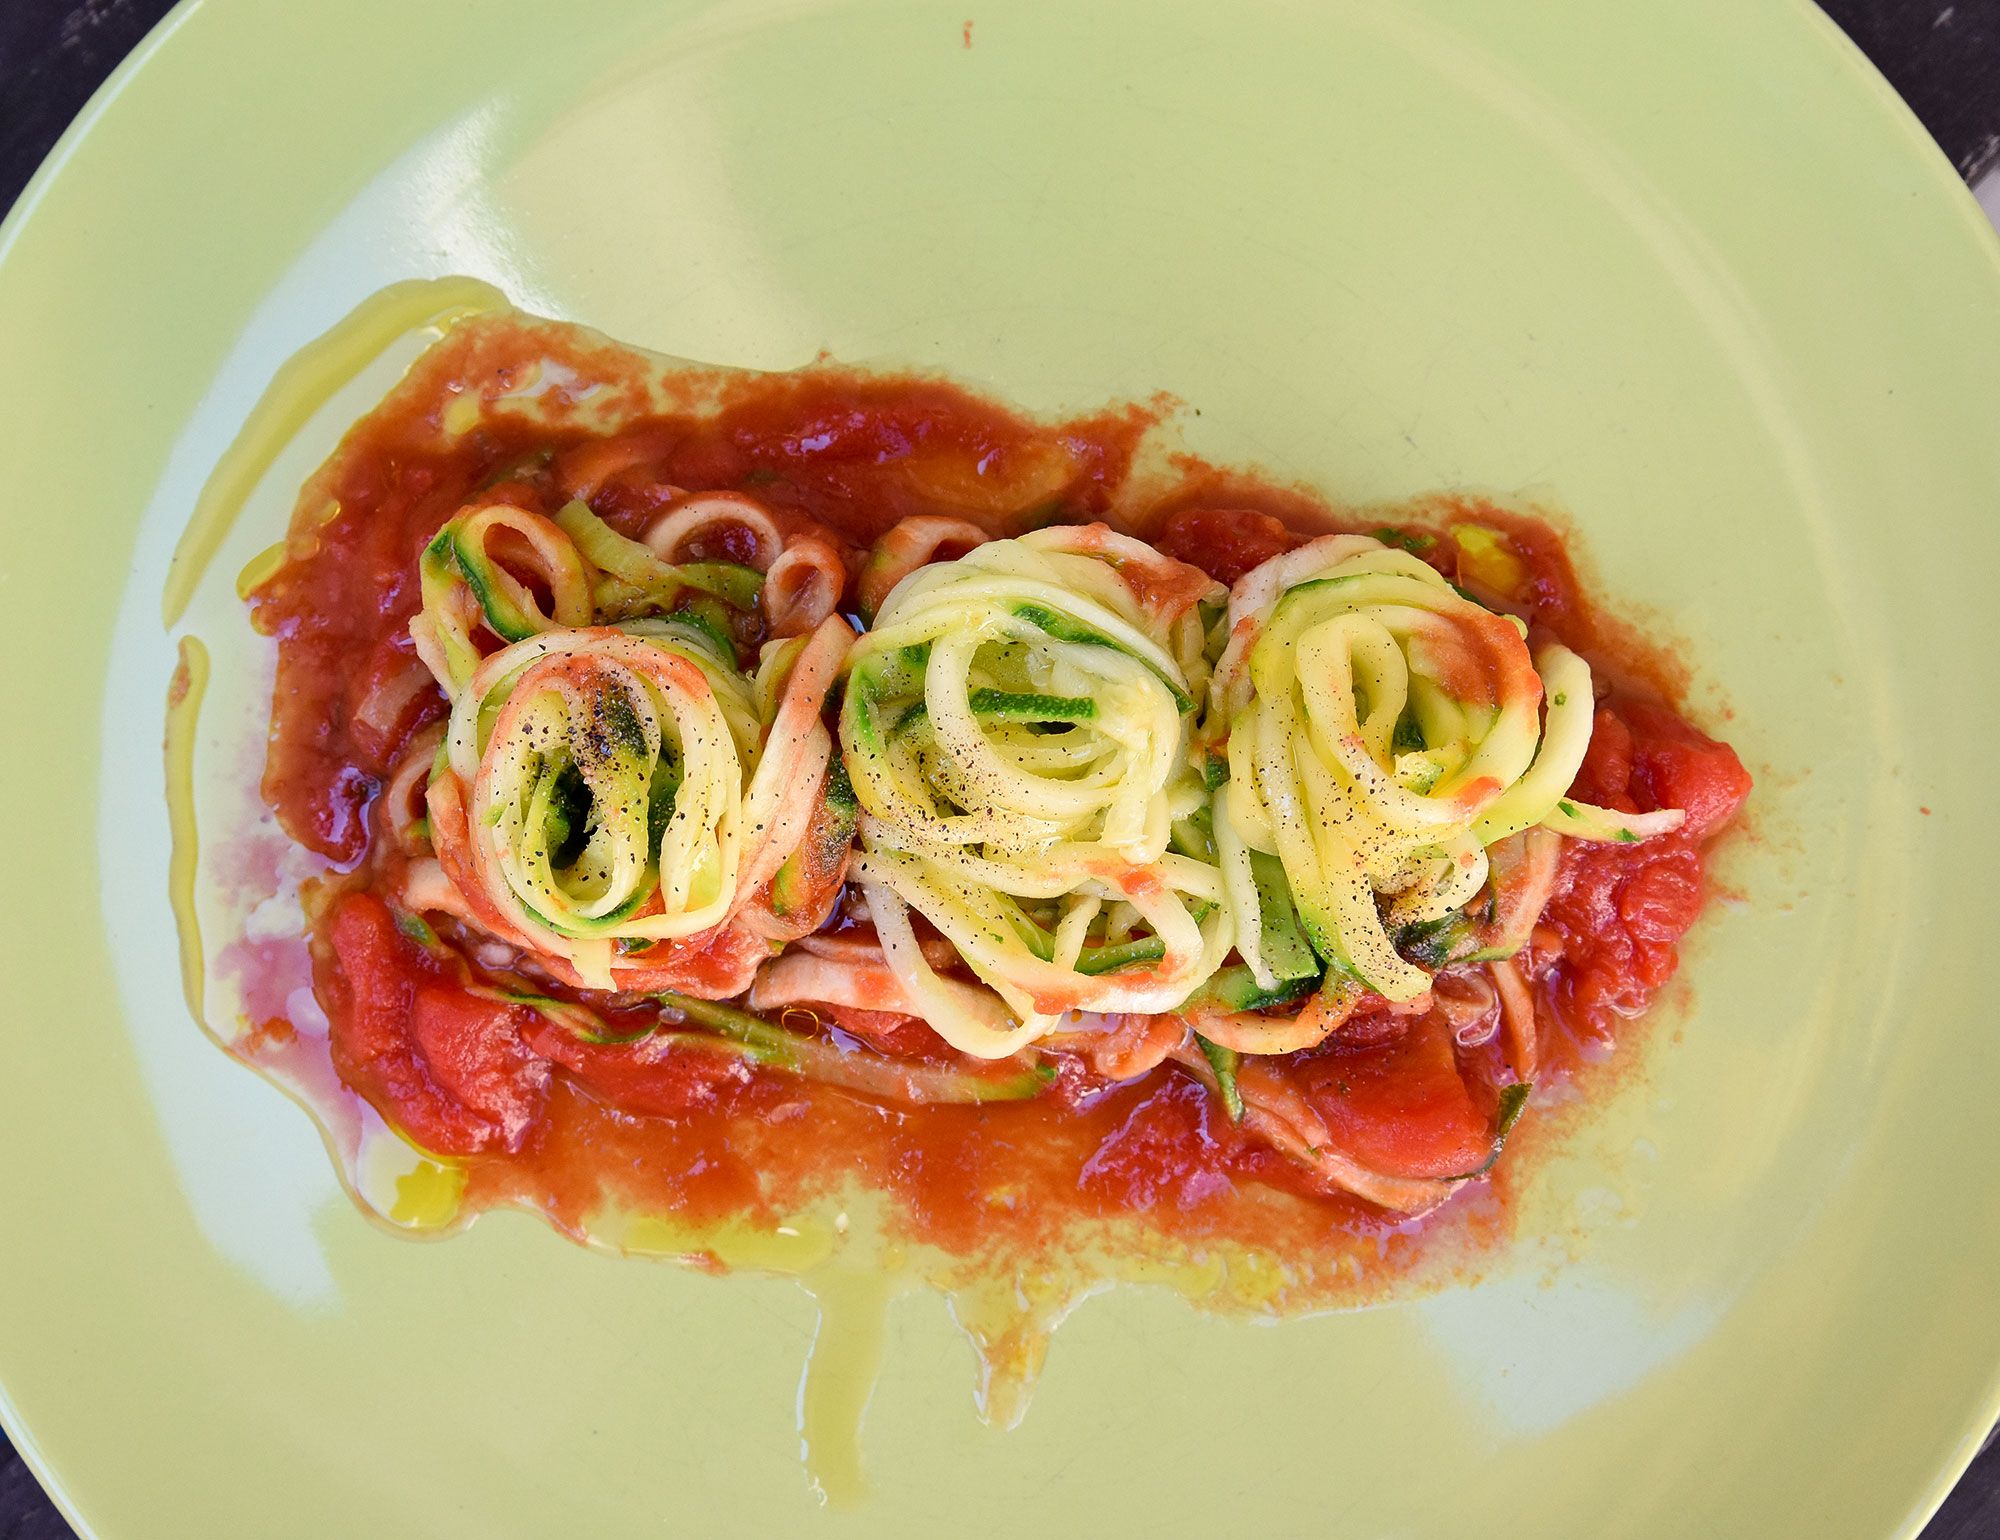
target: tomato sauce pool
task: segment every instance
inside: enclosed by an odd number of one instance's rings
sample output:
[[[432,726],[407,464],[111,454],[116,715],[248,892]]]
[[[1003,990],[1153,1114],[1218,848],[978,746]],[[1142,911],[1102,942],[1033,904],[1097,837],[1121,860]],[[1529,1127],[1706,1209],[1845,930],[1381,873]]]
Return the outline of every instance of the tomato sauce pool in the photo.
[[[443,522],[475,494],[552,513],[581,490],[612,527],[632,534],[681,490],[741,490],[772,510],[787,533],[813,525],[841,544],[852,574],[870,543],[906,514],[947,513],[998,534],[1107,516],[1225,582],[1314,534],[1358,526],[1410,548],[1476,596],[1579,650],[1608,684],[1576,795],[1617,810],[1688,809],[1683,830],[1631,847],[1566,841],[1554,895],[1520,961],[1540,1023],[1545,1078],[1604,1054],[1674,973],[1680,940],[1707,901],[1706,849],[1749,789],[1737,757],[1684,720],[1671,667],[1590,606],[1551,527],[1474,499],[1434,499],[1356,526],[1302,492],[1182,458],[1157,493],[1140,497],[1132,468],[1162,409],[1132,406],[1059,423],[1036,422],[946,383],[820,368],[789,375],[732,377],[717,410],[632,420],[612,435],[493,421],[441,448],[426,423],[378,410],[344,445],[325,517],[293,538],[285,564],[251,596],[255,623],[279,647],[271,738],[261,791],[289,835],[332,865],[305,893],[314,992],[328,1018],[327,1051],[341,1082],[420,1148],[463,1164],[468,1205],[527,1204],[578,1236],[608,1204],[701,1226],[781,1223],[786,1215],[850,1182],[887,1196],[895,1232],[957,1254],[1037,1254],[1080,1223],[1119,1222],[1185,1244],[1233,1242],[1319,1265],[1325,1276],[1392,1270],[1415,1243],[1414,1228],[1357,1200],[1324,1195],[1284,1156],[1229,1122],[1214,1094],[1170,1063],[1132,1081],[1110,1083],[1063,1054],[1047,1091],[1030,1101],[927,1107],[893,1106],[721,1053],[657,1042],[586,1044],[527,1007],[469,989],[483,964],[476,936],[444,934],[441,951],[406,933],[375,890],[404,858],[386,831],[385,783],[412,738],[445,715],[445,701],[413,654],[407,627],[418,606],[417,556]],[[1400,1174],[1450,1176],[1478,1167],[1491,1145],[1495,1046],[1461,1048],[1440,1019],[1363,1014],[1296,1064],[1346,1154]],[[940,1041],[898,1017],[828,1011],[822,1029],[843,1044],[934,1059],[952,1058]],[[247,1058],[298,1048],[275,1018],[237,1045]],[[290,986],[257,990],[255,949],[241,954],[250,997],[283,999]],[[1496,1199],[1478,1187],[1446,1209],[1490,1216]]]

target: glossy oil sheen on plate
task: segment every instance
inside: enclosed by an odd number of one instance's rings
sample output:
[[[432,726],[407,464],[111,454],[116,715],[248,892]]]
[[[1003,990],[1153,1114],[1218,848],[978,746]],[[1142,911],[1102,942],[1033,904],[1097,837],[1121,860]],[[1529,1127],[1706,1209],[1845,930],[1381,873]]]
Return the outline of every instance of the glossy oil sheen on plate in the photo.
[[[1983,1019],[1984,764],[1997,741],[1988,578],[2000,553],[2000,266],[1990,230],[1900,106],[1806,5],[1699,1],[1645,15],[1591,4],[1108,8],[870,4],[552,8],[274,7],[210,0],[175,14],[67,143],[0,240],[0,342],[15,463],[5,573],[23,655],[3,687],[19,750],[1,771],[16,818],[3,930],[11,990],[0,1151],[10,1175],[0,1287],[0,1411],[86,1531],[258,1533],[924,1533],[971,1516],[1002,1531],[1875,1536],[1912,1531],[1985,1430],[2000,1362],[2000,1198],[1991,1184],[2000,1047]],[[1513,1252],[1475,1287],[1258,1330],[1136,1288],[1088,1301],[1066,1325],[1027,1420],[1000,1434],[972,1414],[969,1353],[935,1297],[894,1302],[864,1436],[872,1497],[854,1510],[822,1509],[801,1468],[795,1390],[817,1311],[792,1283],[609,1262],[504,1213],[441,1245],[398,1244],[359,1218],[298,1111],[194,1032],[180,1003],[159,710],[176,657],[159,598],[197,492],[282,360],[388,282],[450,272],[667,353],[770,368],[812,358],[947,369],[1037,410],[1173,391],[1196,452],[1308,480],[1353,503],[1459,484],[1551,497],[1574,512],[1593,589],[1679,643],[1760,785],[1753,829],[1719,873],[1738,897],[1693,938],[1684,997],[1625,1082],[1534,1174]],[[330,409],[269,467],[218,558],[228,572],[278,535],[291,494],[342,425]],[[215,656],[203,718],[266,688]]]

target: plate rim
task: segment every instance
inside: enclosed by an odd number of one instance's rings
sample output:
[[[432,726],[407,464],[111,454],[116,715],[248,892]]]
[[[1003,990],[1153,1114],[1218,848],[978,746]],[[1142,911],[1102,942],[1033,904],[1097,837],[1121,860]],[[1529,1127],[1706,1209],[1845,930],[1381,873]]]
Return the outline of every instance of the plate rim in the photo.
[[[2000,236],[1966,183],[1909,104],[1846,32],[1813,0],[1788,0],[1772,14],[1788,11],[1801,36],[1818,38],[1811,46],[1828,49],[1842,76],[1858,88],[1881,123],[1925,169],[1927,196],[1952,205],[1994,278],[1996,297],[2000,297]],[[38,216],[49,191],[65,173],[77,149],[115,108],[133,78],[150,66],[160,49],[196,15],[210,8],[209,0],[177,0],[105,77],[49,149],[0,222],[0,286],[7,284],[10,258],[21,237]],[[1960,1482],[1967,1467],[1993,1437],[2000,1422],[2000,1360],[1989,1366],[1985,1390],[1973,1409],[1980,1420],[1969,1423],[1955,1446],[1944,1452],[1928,1489],[1914,1497],[1900,1535],[1914,1540]],[[65,1520],[80,1535],[94,1537],[99,1533],[85,1518],[16,1405],[0,1365],[0,1424],[19,1457]]]

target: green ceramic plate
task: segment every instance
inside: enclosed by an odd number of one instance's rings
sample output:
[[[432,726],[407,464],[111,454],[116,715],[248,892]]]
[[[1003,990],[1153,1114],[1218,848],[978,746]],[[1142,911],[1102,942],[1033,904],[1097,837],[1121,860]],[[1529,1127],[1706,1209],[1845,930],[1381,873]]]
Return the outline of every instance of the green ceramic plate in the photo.
[[[890,0],[282,5],[185,4],[99,95],[0,236],[6,678],[5,1057],[0,1073],[0,1413],[81,1529],[104,1534],[826,1533],[1881,1536],[1913,1532],[1985,1432],[2000,1382],[2000,1040],[1991,1018],[1995,613],[2000,543],[2000,247],[1913,119],[1805,0],[1081,6],[1063,0],[953,9]],[[513,1214],[432,1246],[388,1238],[347,1201],[305,1116],[201,1037],[181,1010],[166,897],[159,710],[173,654],[157,609],[166,559],[197,489],[280,360],[382,284],[455,271],[492,279],[529,306],[681,355],[781,367],[813,356],[946,367],[1040,408],[1168,389],[1188,401],[1194,445],[1367,500],[1457,483],[1552,494],[1573,509],[1600,584],[1678,641],[1759,781],[1755,828],[1722,873],[1738,895],[1696,938],[1678,1028],[1529,1185],[1520,1244],[1479,1286],[1268,1329],[1199,1315],[1165,1292],[1094,1298],[1063,1328],[1026,1424],[1001,1434],[972,1414],[971,1354],[934,1297],[898,1301],[865,1436],[875,1495],[855,1512],[820,1510],[800,1470],[793,1395],[815,1311],[794,1284],[606,1261]]]

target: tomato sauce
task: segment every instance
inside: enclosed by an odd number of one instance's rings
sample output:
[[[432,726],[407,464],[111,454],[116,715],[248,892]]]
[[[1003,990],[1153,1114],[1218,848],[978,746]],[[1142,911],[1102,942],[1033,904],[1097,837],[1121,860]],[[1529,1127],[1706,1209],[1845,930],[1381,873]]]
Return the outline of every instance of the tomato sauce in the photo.
[[[1304,492],[1184,460],[1174,485],[1139,502],[1127,476],[1160,406],[1127,407],[1059,423],[1036,422],[935,379],[863,376],[823,366],[786,377],[732,377],[713,410],[633,418],[608,435],[577,422],[490,421],[441,448],[432,418],[378,412],[355,429],[322,483],[324,510],[297,522],[285,565],[252,596],[255,624],[276,641],[279,660],[263,795],[290,836],[334,865],[308,895],[312,980],[339,1080],[423,1149],[464,1163],[469,1204],[526,1203],[580,1236],[607,1201],[701,1225],[737,1220],[774,1224],[804,1202],[853,1180],[888,1196],[902,1232],[961,1255],[1048,1247],[1077,1221],[1137,1221],[1183,1240],[1233,1240],[1285,1255],[1384,1266],[1409,1227],[1359,1200],[1323,1194],[1290,1160],[1225,1116],[1216,1095],[1170,1062],[1133,1081],[1109,1082],[1064,1054],[1049,1089],[1031,1101],[917,1108],[885,1104],[682,1040],[588,1043],[482,984],[476,937],[407,935],[373,888],[398,859],[380,794],[395,761],[446,706],[411,651],[407,626],[418,605],[417,556],[441,524],[475,494],[551,513],[579,494],[615,527],[632,533],[680,490],[741,490],[777,513],[786,532],[823,532],[852,558],[904,515],[937,512],[995,532],[1107,517],[1224,582],[1330,528],[1384,529],[1380,519],[1345,520]],[[1413,504],[1391,535],[1475,594],[1578,648],[1613,685],[1575,794],[1615,809],[1687,808],[1684,830],[1637,846],[1565,844],[1554,896],[1521,961],[1558,1071],[1610,1046],[1674,973],[1680,941],[1705,904],[1707,850],[1750,788],[1737,758],[1677,712],[1672,669],[1591,607],[1552,528],[1473,499]],[[1491,1151],[1499,1049],[1461,1049],[1440,1017],[1364,1013],[1293,1065],[1297,1083],[1343,1152],[1382,1172],[1418,1179],[1475,1171]],[[949,1056],[930,1033],[893,1014],[827,1010],[834,1040],[899,1055]],[[284,1025],[265,988],[251,1056]],[[253,987],[260,965],[254,949],[237,958]]]

